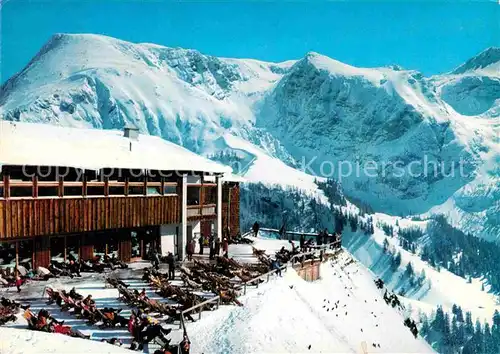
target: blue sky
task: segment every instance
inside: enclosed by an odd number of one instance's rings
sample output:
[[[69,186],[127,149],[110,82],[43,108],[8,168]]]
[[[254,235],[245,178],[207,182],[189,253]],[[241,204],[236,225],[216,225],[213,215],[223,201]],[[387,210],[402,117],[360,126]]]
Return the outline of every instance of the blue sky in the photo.
[[[378,66],[394,64],[421,71],[427,75],[449,71],[488,46],[500,46],[500,6],[494,2],[444,2],[422,1],[401,2],[389,1],[340,2],[304,1],[299,2],[257,1],[237,2],[191,1],[85,1],[57,0],[47,1],[9,0],[2,5],[1,83],[23,68],[52,34],[60,32],[77,33],[99,33],[135,42],[146,42],[196,49],[204,53],[219,56],[253,58],[270,61],[280,61],[299,58],[309,51],[315,51],[356,66]]]

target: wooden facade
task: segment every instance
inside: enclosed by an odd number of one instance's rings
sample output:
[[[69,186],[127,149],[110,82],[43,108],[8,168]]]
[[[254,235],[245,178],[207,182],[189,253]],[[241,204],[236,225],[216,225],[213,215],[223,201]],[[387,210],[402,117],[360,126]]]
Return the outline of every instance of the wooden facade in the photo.
[[[172,224],[180,222],[180,201],[178,195],[166,195],[164,196],[132,196],[92,197],[84,198],[80,197],[9,199],[0,200],[0,240],[9,240],[36,236],[62,234],[90,232],[111,229],[142,227],[152,225]]]
[[[99,254],[108,254],[108,245],[112,244],[117,256],[126,263],[132,260],[139,239],[141,257],[145,257],[146,244],[150,245],[151,237],[155,238],[152,248],[161,244],[158,231],[161,225],[181,224],[182,220],[182,212],[186,213],[187,221],[201,221],[203,230],[209,235],[213,223],[217,221],[217,184],[200,179],[200,183],[188,183],[187,207],[182,208],[183,192],[182,183],[186,183],[182,177],[156,177],[145,174],[138,176],[117,174],[110,179],[104,172],[71,170],[69,176],[46,175],[38,171],[28,178],[20,166],[2,166],[0,184],[0,253],[7,254],[6,259],[10,258],[9,249],[15,245],[16,265],[20,262],[18,248],[22,245],[31,243],[31,262],[33,267],[49,265],[56,249],[59,247],[56,240],[51,251],[51,241],[59,238],[63,239],[64,261],[66,261],[69,247],[78,254],[78,258],[82,260],[92,259],[95,251]],[[237,183],[223,183],[222,188],[222,229],[229,228],[233,237],[239,232],[239,187]],[[182,235],[177,235],[177,242],[185,242]],[[105,243],[105,251],[97,250]]]
[[[238,183],[231,182],[223,184],[222,193],[222,221],[223,229],[225,232],[229,231],[230,238],[235,238],[240,232],[240,188]]]

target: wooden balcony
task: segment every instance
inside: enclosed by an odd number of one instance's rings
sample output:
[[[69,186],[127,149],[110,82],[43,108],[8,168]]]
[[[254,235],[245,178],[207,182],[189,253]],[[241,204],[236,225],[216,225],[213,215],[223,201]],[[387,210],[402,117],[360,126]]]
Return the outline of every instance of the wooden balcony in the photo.
[[[215,218],[216,216],[216,204],[209,204],[201,206],[199,205],[195,205],[187,206],[187,216],[188,220],[195,220],[208,219]]]
[[[128,228],[177,223],[180,223],[180,199],[178,195],[149,196],[139,196],[114,196],[68,197],[16,198],[0,199],[0,238],[4,240],[44,235],[85,232],[121,228]]]

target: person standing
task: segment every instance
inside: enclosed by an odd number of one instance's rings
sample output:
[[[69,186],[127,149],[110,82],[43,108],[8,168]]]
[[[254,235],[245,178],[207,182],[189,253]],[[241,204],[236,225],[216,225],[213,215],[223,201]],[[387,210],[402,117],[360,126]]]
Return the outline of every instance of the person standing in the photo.
[[[323,244],[326,245],[330,242],[327,241],[329,240],[329,235],[328,230],[329,229],[325,228],[323,234]]]
[[[192,255],[194,254],[195,246],[195,240],[192,240],[187,244],[186,249],[186,250],[188,261],[191,261],[192,259]]]
[[[255,223],[253,225],[252,229],[254,233],[254,236],[257,237],[258,235],[258,234],[260,227],[259,223],[256,220]]]
[[[203,235],[200,235],[199,239],[198,240],[200,249],[199,250],[199,254],[202,255],[203,255],[204,247],[204,239]]]
[[[301,252],[304,252],[305,246],[305,236],[303,233],[300,237],[300,248]]]
[[[222,245],[223,250],[223,254],[228,253],[228,240],[226,236],[223,240]]]
[[[281,268],[279,263],[278,260],[274,259],[271,263],[271,270],[276,270],[276,274],[281,277],[282,276],[281,272]]]
[[[215,240],[214,250],[214,254],[215,256],[219,256],[220,255],[221,243],[220,239],[217,237]]]
[[[168,276],[169,280],[173,280],[175,277],[175,260],[173,254],[170,252],[168,252],[167,258],[166,258],[168,266]]]
[[[209,259],[213,259],[214,257],[215,252],[214,245],[214,237],[212,234],[209,239]]]
[[[316,245],[319,246],[322,244],[322,235],[323,237],[321,230],[316,237]]]
[[[18,293],[22,292],[21,291],[22,280],[20,276],[19,272],[17,272],[15,280],[15,285],[17,289]]]

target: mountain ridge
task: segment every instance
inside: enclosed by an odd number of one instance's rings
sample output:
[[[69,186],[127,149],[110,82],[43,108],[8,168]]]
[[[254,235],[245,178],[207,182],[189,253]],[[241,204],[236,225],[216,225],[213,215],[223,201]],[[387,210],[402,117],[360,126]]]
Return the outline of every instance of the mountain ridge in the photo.
[[[370,204],[377,210],[397,215],[437,212],[446,214],[454,224],[490,239],[500,239],[500,224],[495,216],[500,207],[495,200],[500,184],[495,164],[500,154],[496,134],[500,112],[500,78],[489,74],[491,65],[463,74],[448,74],[426,77],[414,70],[403,70],[396,66],[376,68],[358,68],[313,52],[298,60],[271,63],[250,59],[219,58],[205,55],[193,49],[172,48],[151,44],[136,44],[100,35],[81,34],[77,35],[57,34],[49,41],[25,68],[1,86],[0,101],[2,119],[104,129],[120,129],[129,124],[137,126],[141,132],[159,136],[201,154],[214,155],[220,151],[235,149],[234,142],[240,141],[243,147],[236,150],[240,157],[256,166],[254,152],[244,141],[257,146],[272,159],[280,160],[290,167],[301,169],[300,161],[314,159],[312,174],[328,177],[318,169],[325,164],[335,165],[343,161],[352,163],[373,161],[379,164],[376,178],[349,176],[341,181],[349,194]],[[410,176],[396,177],[393,168],[384,176],[379,173],[384,164],[400,161],[406,170],[413,161],[424,162],[426,157],[445,168],[432,176]],[[497,53],[493,48],[473,58],[490,58],[480,63],[491,63],[490,53]],[[466,175],[448,177],[449,172],[458,172],[458,163],[463,164]],[[293,182],[288,178],[276,176],[269,180]],[[257,170],[251,169],[253,178],[258,179]],[[474,59],[470,67],[477,67],[479,61]]]

